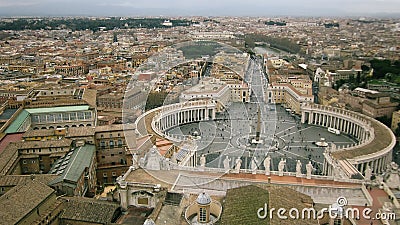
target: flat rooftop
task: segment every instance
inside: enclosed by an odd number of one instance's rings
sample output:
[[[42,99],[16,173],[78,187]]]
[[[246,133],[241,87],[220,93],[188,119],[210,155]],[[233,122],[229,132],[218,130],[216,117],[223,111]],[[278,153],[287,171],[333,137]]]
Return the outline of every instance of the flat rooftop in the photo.
[[[371,124],[374,130],[375,137],[373,141],[367,145],[357,148],[358,149],[347,150],[332,152],[332,156],[337,159],[350,159],[365,155],[371,154],[383,149],[387,147],[391,144],[392,140],[392,132],[384,125],[373,119],[372,121],[371,119]]]

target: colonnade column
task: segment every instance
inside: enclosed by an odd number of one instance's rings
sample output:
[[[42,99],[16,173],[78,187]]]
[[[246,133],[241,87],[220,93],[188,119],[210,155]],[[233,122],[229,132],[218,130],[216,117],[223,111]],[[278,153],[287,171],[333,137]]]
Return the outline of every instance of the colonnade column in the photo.
[[[364,164],[366,163],[362,163],[361,166],[360,173],[363,174],[364,172]]]
[[[309,114],[309,116],[308,123],[311,124],[313,123],[313,114],[315,114],[311,111]]]

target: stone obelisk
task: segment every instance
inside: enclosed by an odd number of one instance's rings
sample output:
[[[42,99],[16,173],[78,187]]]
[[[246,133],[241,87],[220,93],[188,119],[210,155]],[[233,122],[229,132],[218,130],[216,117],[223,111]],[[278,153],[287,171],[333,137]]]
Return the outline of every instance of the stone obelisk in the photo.
[[[257,118],[256,134],[256,137],[255,138],[256,142],[260,142],[260,137],[261,127],[261,123],[260,119],[261,121],[260,114],[260,108],[258,105]]]

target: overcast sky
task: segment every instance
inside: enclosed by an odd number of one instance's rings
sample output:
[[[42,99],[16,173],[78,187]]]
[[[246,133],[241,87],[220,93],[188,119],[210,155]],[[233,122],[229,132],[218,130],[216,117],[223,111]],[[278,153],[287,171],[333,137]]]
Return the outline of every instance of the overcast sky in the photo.
[[[73,16],[77,15],[94,16],[158,16],[162,15],[169,16],[188,16],[192,15],[199,16],[325,16],[347,16],[400,15],[400,0],[294,0],[276,0],[272,1],[268,0],[0,0],[0,16]]]

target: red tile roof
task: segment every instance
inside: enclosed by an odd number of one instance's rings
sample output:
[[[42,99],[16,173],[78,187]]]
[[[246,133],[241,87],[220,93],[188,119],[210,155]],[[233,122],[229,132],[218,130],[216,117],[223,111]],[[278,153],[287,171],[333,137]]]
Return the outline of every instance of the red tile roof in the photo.
[[[22,140],[22,135],[23,137],[24,133],[15,133],[11,134],[6,134],[0,141],[0,155],[7,146],[10,142],[17,142],[21,140]]]

